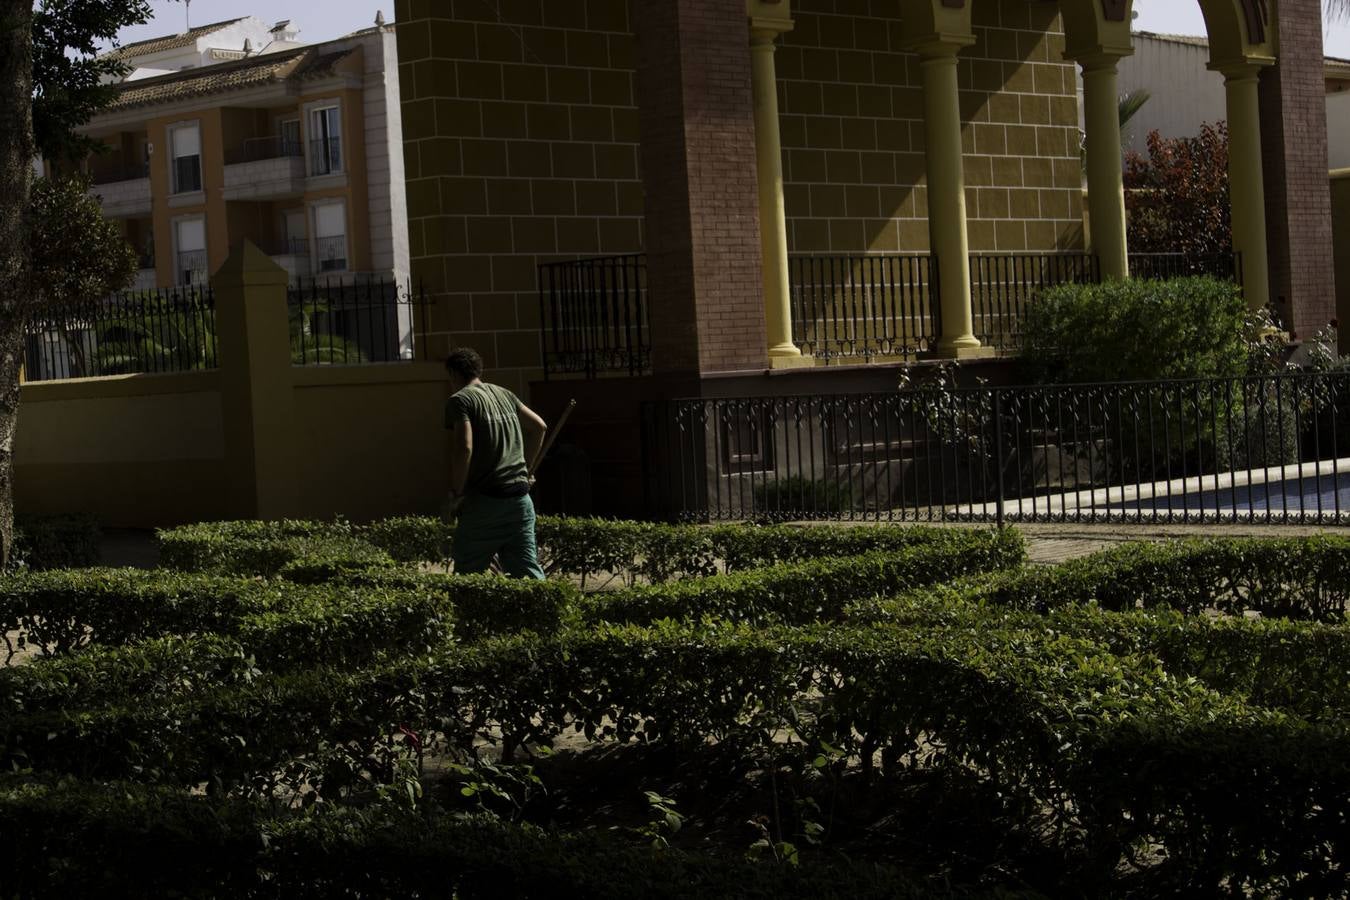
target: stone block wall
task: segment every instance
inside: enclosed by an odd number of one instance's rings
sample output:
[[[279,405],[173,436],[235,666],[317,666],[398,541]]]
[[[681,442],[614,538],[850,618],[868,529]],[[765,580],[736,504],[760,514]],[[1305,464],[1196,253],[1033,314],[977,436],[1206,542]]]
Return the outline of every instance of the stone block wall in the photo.
[[[894,3],[850,0],[797,0],[792,9],[796,25],[777,53],[790,248],[798,253],[927,252],[928,246],[922,83],[918,57],[901,49],[905,33]],[[1074,67],[1062,59],[1064,40],[1055,5],[1021,0],[999,0],[974,6],[976,44],[962,52],[958,72],[961,89],[970,244],[972,252],[1015,252],[1081,248],[1083,239],[1077,98]]]
[[[436,301],[430,326],[432,354],[463,343],[478,347],[496,380],[520,391],[541,376],[537,268],[539,262],[646,250],[638,93],[638,45],[630,4],[619,0],[397,0],[396,9],[412,274]],[[796,26],[777,52],[790,248],[795,252],[927,251],[921,83],[917,57],[900,49],[904,32],[893,0],[796,0]],[[1054,3],[1001,0],[976,5],[976,44],[962,53],[961,79],[972,251],[1043,251],[1082,247],[1082,205],[1074,70],[1062,60],[1063,36]],[[752,162],[737,178],[754,178]],[[700,191],[718,193],[704,177]]]

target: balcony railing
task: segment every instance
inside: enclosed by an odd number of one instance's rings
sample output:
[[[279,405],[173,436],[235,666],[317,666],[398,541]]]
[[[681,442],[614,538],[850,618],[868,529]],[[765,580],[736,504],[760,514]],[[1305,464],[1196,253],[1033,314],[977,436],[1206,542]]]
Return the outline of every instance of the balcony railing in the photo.
[[[342,171],[341,140],[337,137],[330,137],[326,139],[311,141],[310,145],[311,175],[318,176],[336,173]]]
[[[636,254],[546,264],[539,267],[540,307],[545,374],[582,373],[593,378],[600,371],[625,371],[632,376],[645,371],[650,367],[650,335],[647,314],[646,255]]]
[[[934,311],[939,308],[935,260],[925,255],[885,255],[829,256],[798,255],[790,257],[790,288],[794,339],[803,353],[821,359],[914,355],[934,348],[938,333]]]
[[[177,255],[177,282],[181,285],[202,285],[207,282],[208,274],[208,263],[207,250],[194,250],[192,251],[180,251]]]
[[[310,252],[308,239],[302,237],[287,237],[278,239],[257,242],[258,248],[270,256],[308,256]]]
[[[237,148],[228,153],[225,160],[226,165],[233,165],[274,159],[303,157],[303,148],[299,140],[286,138],[279,136],[266,136],[246,140]]]
[[[320,237],[315,239],[315,254],[319,273],[327,273],[344,271],[348,269],[348,264],[345,234],[336,236]]]
[[[827,362],[838,359],[917,356],[934,350],[941,333],[941,307],[937,261],[926,255],[870,254],[790,257],[790,295],[794,340],[805,355]],[[646,306],[646,256],[641,254],[552,263],[539,266],[542,337],[546,373],[643,372],[651,365]],[[1101,282],[1101,265],[1096,255],[1083,253],[973,254],[970,258],[973,332],[983,345],[1002,351],[1019,350],[1027,305],[1046,290],[1065,284]],[[1130,257],[1131,273],[1139,278],[1166,278],[1205,274],[1242,283],[1241,259],[1236,255],[1137,254]]]
[[[90,183],[95,186],[105,185],[147,178],[149,173],[147,164],[142,162],[116,166],[100,167],[91,172]]]
[[[1082,253],[1053,253],[1047,254],[974,254],[970,257],[973,333],[984,345],[1003,350],[1017,349],[1021,344],[1021,329],[1028,303],[1047,289],[1068,283],[1095,283],[1100,281],[1100,265],[1096,256]]]

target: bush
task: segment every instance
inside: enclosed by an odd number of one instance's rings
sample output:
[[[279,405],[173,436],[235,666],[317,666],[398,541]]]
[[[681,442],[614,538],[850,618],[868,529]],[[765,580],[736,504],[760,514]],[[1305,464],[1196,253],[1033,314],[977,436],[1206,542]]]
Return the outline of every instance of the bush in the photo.
[[[1031,567],[971,578],[945,588],[954,597],[1038,612],[1091,601],[1114,611],[1167,608],[1192,616],[1217,612],[1238,617],[1252,611],[1271,618],[1343,623],[1350,604],[1350,539],[1338,536],[1273,539],[1237,538],[1127,544],[1055,566]]]
[[[805,900],[870,900],[1029,895],[1007,891],[967,891],[914,880],[889,867],[826,858],[801,869],[628,845],[608,835],[564,834],[477,817],[403,811],[382,806],[364,810],[319,808],[300,814],[284,814],[259,804],[224,801],[124,783],[105,784],[11,778],[0,785],[0,865],[5,868],[7,893],[28,898],[122,895],[134,883],[137,896],[325,897],[452,897],[473,900],[573,897],[620,900],[638,896],[654,900],[790,898]]]
[[[673,584],[636,587],[621,591],[593,594],[581,601],[581,620],[587,623],[610,622],[649,623],[665,618],[697,621],[705,617],[754,624],[786,623],[793,624],[839,620],[848,604],[868,597],[893,595],[914,586],[932,584],[963,574],[994,571],[1022,564],[1025,556],[1020,534],[1010,531],[967,532],[968,540],[943,542],[857,556],[789,564]]]
[[[754,491],[755,510],[762,515],[823,515],[844,513],[855,508],[850,486],[825,479],[818,480],[799,475],[775,479],[755,486]]]
[[[32,570],[65,569],[91,567],[99,564],[99,527],[96,517],[82,515],[48,517],[17,517],[15,524],[15,566]]]
[[[1235,377],[1244,374],[1247,355],[1245,336],[1247,305],[1237,285],[1204,276],[1163,281],[1118,280],[1097,284],[1072,284],[1050,289],[1028,307],[1023,332],[1027,360],[1042,367],[1042,378],[1063,382],[1106,382],[1203,377]]]

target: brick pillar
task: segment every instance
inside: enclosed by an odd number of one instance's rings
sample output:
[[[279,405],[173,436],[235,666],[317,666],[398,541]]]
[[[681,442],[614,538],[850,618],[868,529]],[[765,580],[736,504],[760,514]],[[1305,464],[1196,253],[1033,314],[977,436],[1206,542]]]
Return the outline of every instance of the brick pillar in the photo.
[[[1271,7],[1278,38],[1278,63],[1262,74],[1260,88],[1261,124],[1268,237],[1271,299],[1287,327],[1304,340],[1335,316],[1335,292],[1331,232],[1321,0],[1282,0]]]
[[[655,372],[684,374],[761,369],[768,367],[758,208],[755,134],[748,24],[744,4],[725,0],[635,0],[634,16],[640,52],[638,79],[648,263],[649,309]]]

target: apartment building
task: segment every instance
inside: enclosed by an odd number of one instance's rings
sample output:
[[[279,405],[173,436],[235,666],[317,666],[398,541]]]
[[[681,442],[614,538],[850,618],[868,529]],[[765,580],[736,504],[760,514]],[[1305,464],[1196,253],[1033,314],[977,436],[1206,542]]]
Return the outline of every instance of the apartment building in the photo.
[[[121,47],[113,53],[130,68],[110,105],[81,130],[108,147],[88,160],[88,172],[107,215],[120,221],[141,260],[135,288],[168,287],[206,282],[237,242],[251,239],[290,273],[292,279],[379,277],[405,280],[409,270],[396,40],[393,28],[377,16],[374,26],[335,40],[306,46],[289,20],[270,25],[254,17],[235,19]]]

